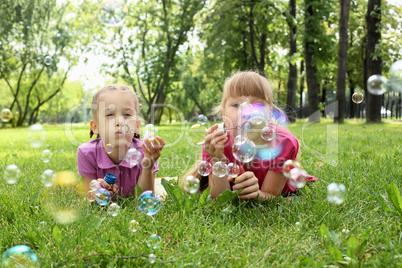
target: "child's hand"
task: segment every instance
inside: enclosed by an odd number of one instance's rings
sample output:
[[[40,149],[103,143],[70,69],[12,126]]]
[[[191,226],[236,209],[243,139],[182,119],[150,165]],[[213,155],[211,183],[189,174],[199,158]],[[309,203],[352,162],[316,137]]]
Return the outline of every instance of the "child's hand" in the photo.
[[[226,157],[224,153],[224,146],[226,142],[228,139],[227,134],[221,131],[217,131],[218,127],[218,124],[214,124],[210,129],[208,129],[204,138],[204,148],[205,152],[209,155],[213,162],[217,161],[215,160],[221,161],[225,160],[226,162]]]
[[[255,176],[253,172],[245,172],[234,179],[233,177],[229,177],[228,180],[230,182],[234,182],[233,190],[244,190],[239,194],[238,198],[241,199],[247,200],[248,199],[252,199],[256,198],[259,194],[259,187],[258,180]]]
[[[148,168],[152,168],[155,163],[160,156],[162,150],[165,145],[165,144],[164,140],[160,137],[156,135],[155,140],[152,141],[152,142],[147,139],[145,139],[142,145],[141,145],[144,152],[144,158],[142,162],[143,167]]]
[[[116,193],[118,189],[118,187],[115,183],[113,186],[113,187],[109,184],[102,178],[98,178],[97,180],[103,187],[104,188],[110,192],[112,194]]]

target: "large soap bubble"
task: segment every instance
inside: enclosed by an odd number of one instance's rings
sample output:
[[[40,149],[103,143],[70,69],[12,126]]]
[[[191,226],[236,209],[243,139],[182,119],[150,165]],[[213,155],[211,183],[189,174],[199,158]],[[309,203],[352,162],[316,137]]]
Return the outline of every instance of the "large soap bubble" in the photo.
[[[11,165],[7,166],[4,172],[4,177],[5,181],[9,184],[13,184],[17,183],[20,177],[21,173],[20,169],[15,165]]]
[[[158,213],[162,206],[160,198],[153,193],[153,191],[147,190],[149,191],[145,191],[139,196],[138,201],[138,207],[140,211],[147,215],[154,215]]]
[[[42,126],[43,125],[37,124],[33,124],[35,125],[31,125],[28,129],[26,138],[29,145],[34,148],[38,148],[42,146],[45,143],[46,139],[46,132]]]
[[[124,1],[120,0],[109,0],[102,2],[99,8],[98,16],[101,22],[105,25],[111,27],[118,27],[122,25],[123,24],[128,13],[128,9]]]
[[[13,117],[11,110],[10,110],[6,108],[4,109],[2,109],[0,116],[1,121],[5,123],[9,122]]]
[[[381,75],[373,75],[369,77],[367,81],[367,90],[373,95],[382,95],[386,92],[387,84],[388,82],[386,78]]]
[[[233,155],[237,160],[243,163],[247,163],[252,161],[254,158],[256,154],[256,148],[254,143],[250,140],[241,136],[242,135],[238,135],[234,140],[233,147],[232,146]]]
[[[398,60],[392,64],[391,69],[390,67],[389,79],[388,83],[391,89],[397,92],[402,93],[402,60]]]
[[[17,245],[7,250],[2,254],[0,262],[1,266],[2,267],[39,267],[38,258],[37,256],[28,246],[24,245]]]

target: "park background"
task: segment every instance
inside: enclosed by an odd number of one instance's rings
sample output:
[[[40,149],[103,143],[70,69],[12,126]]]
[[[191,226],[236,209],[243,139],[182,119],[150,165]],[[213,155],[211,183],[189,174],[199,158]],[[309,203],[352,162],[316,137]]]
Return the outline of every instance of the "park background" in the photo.
[[[98,17],[100,1],[13,1],[5,0],[0,3],[0,108],[11,110],[15,118],[11,125],[4,121],[1,129],[0,170],[4,171],[8,165],[15,164],[22,170],[18,184],[4,186],[0,192],[0,252],[22,243],[28,245],[38,256],[42,267],[73,264],[80,266],[104,267],[144,265],[195,266],[321,266],[326,265],[349,266],[401,266],[402,233],[401,226],[402,202],[398,197],[401,186],[401,93],[389,91],[379,97],[369,94],[366,88],[367,78],[376,73],[388,77],[390,66],[402,56],[402,4],[398,1],[361,0],[247,1],[126,1],[127,13],[122,24],[117,27],[106,26]],[[190,196],[172,189],[160,213],[153,217],[142,215],[132,200],[119,200],[123,211],[114,218],[98,207],[83,204],[80,220],[72,224],[59,224],[42,206],[46,200],[46,193],[39,180],[44,169],[76,171],[76,145],[88,140],[89,103],[94,92],[105,85],[113,83],[129,85],[138,95],[142,104],[141,114],[144,122],[158,125],[160,134],[172,145],[166,148],[160,162],[163,168],[157,176],[181,176],[199,156],[199,147],[187,142],[176,143],[177,133],[186,132],[200,114],[206,114],[211,122],[221,119],[211,114],[212,109],[219,103],[224,79],[236,70],[254,70],[267,77],[275,92],[275,97],[292,122],[288,127],[301,142],[302,162],[304,169],[321,180],[312,186],[303,188],[298,201],[282,198],[262,204],[251,202],[244,204],[223,196],[216,204],[199,195]],[[46,145],[40,149],[30,148],[25,139],[26,126],[41,123],[48,134]],[[348,190],[345,202],[339,206],[326,202],[326,186],[332,182],[344,183]],[[162,246],[155,250],[147,246],[147,239],[154,232],[163,238]],[[39,157],[43,148],[53,151],[53,160],[44,164]],[[365,100],[357,105],[350,100],[354,92],[362,92]],[[128,224],[135,218],[142,227],[135,233],[129,231]],[[325,112],[332,102],[337,104],[338,116]],[[154,252],[157,258],[152,264],[147,258]]]

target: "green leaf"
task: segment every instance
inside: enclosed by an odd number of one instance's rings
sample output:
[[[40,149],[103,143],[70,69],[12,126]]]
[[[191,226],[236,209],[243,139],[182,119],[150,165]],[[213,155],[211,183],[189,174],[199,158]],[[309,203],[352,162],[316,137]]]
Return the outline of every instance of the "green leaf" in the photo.
[[[332,258],[336,261],[343,261],[343,257],[341,251],[336,247],[334,247],[328,246],[328,249]]]
[[[141,195],[143,191],[139,185],[137,184],[135,187],[135,197],[137,198]]]
[[[236,198],[240,193],[242,191],[239,191],[233,192],[229,190],[225,190],[224,192],[217,196],[215,205],[221,205]]]
[[[167,179],[162,178],[161,184],[162,184],[170,198],[173,200],[175,205],[176,205],[177,209],[180,209],[182,206],[182,202],[184,202],[184,198],[187,198],[178,184],[174,185],[171,184],[171,182],[166,180]]]
[[[381,204],[384,211],[388,213],[395,213],[396,211],[391,209],[391,208],[388,207],[387,203],[384,198],[384,197],[379,194],[376,194],[375,197],[380,204]]]
[[[324,240],[329,240],[330,237],[328,229],[325,224],[321,224],[320,228],[320,232],[321,236]]]
[[[201,195],[199,199],[199,203],[198,205],[199,207],[207,204],[207,200],[210,192],[210,188],[212,187],[208,186]]]
[[[387,191],[390,199],[396,209],[401,216],[402,216],[402,199],[399,190],[397,186],[394,182],[390,182],[392,183],[387,187],[386,188]]]
[[[358,245],[357,241],[355,237],[349,237],[348,241],[347,242],[347,255],[352,258],[356,258],[355,257],[354,253],[358,247]]]
[[[330,231],[329,234],[329,236],[331,240],[335,245],[339,245],[341,241],[339,235],[333,231]]]
[[[83,229],[82,228],[79,234],[79,239],[81,243],[83,239],[88,236],[93,232],[100,227],[102,223],[105,219],[107,217],[101,217],[103,218],[98,218],[93,220],[87,224],[86,223]]]
[[[60,229],[59,229],[57,225],[56,224],[53,228],[52,233],[53,238],[55,242],[59,245],[62,239],[62,233]]]

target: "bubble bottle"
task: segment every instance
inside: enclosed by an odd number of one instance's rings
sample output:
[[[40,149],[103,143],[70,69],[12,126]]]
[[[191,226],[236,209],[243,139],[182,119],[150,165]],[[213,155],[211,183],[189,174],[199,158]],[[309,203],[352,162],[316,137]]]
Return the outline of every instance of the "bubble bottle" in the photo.
[[[104,178],[105,182],[107,182],[113,189],[113,187],[115,183],[117,178],[114,174],[110,173],[106,173],[105,177]]]

